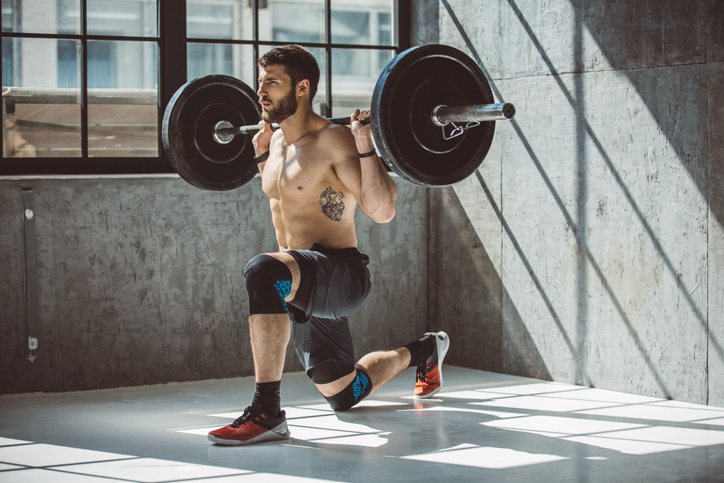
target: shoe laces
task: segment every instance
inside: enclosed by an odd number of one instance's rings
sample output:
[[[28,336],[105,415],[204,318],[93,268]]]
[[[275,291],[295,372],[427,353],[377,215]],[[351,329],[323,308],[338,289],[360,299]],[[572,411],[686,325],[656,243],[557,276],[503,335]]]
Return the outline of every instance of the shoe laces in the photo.
[[[417,367],[417,380],[421,383],[426,383],[426,378],[428,371],[427,362],[429,361],[425,361],[423,364]]]
[[[237,428],[249,421],[258,417],[251,405],[245,408],[245,409],[243,414],[234,421],[231,425],[232,427]]]

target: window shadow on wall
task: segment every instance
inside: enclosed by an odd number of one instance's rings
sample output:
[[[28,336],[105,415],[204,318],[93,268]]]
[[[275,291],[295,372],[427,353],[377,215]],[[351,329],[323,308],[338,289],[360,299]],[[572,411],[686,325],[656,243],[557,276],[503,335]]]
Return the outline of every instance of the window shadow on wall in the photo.
[[[724,177],[724,168],[721,157],[724,152],[724,145],[716,134],[715,123],[709,117],[708,109],[715,109],[716,99],[711,95],[710,87],[724,80],[707,70],[707,63],[724,61],[724,1],[708,0],[701,2],[681,2],[667,0],[649,9],[637,1],[619,2],[590,2],[571,0],[576,16],[593,38],[613,69],[626,75],[687,170],[702,196],[709,204],[710,212],[720,224],[724,224],[724,196],[722,185],[713,181]],[[673,85],[674,92],[665,92],[654,77],[645,74],[640,68],[680,66],[692,72],[690,76],[680,75],[678,84]],[[513,0],[508,1],[543,55],[542,50]],[[696,146],[691,139],[692,134],[700,136],[705,146]],[[693,68],[700,65],[700,75],[693,76]],[[583,62],[575,66],[576,72],[583,71]],[[701,124],[692,129],[691,122],[694,118]],[[718,142],[719,151],[708,149]],[[544,56],[548,67],[554,72],[549,60]],[[692,82],[700,85],[692,87],[685,85]],[[692,152],[692,144],[698,148]]]
[[[513,0],[508,1],[549,69],[562,92],[572,107],[578,123],[595,147],[633,211],[663,262],[666,269],[673,278],[678,281],[677,285],[681,296],[685,301],[707,335],[710,345],[719,358],[724,362],[724,348],[709,330],[706,316],[698,306],[692,296],[693,291],[682,280],[674,263],[665,251],[646,218],[598,137],[586,119],[582,108],[560,78],[545,50],[521,12]],[[666,128],[670,124],[676,126],[676,122],[671,123],[671,113],[658,104],[655,91],[644,86],[636,86],[635,79],[631,79],[672,145],[676,148],[680,158],[684,160],[691,157],[680,151],[684,148],[676,143],[676,136]],[[704,198],[708,200],[706,182],[706,172],[705,159],[703,174],[699,165],[693,159],[691,163],[684,163],[687,168],[696,167],[696,172],[690,172]],[[607,289],[620,312],[622,312],[620,306],[587,248],[583,245],[586,255]],[[576,227],[549,180],[546,183],[571,227]],[[527,151],[532,154],[532,150],[526,141],[517,123],[513,121],[514,129],[526,146]],[[465,34],[467,46],[474,52],[476,61],[482,66],[482,61]],[[538,170],[545,179],[545,172],[539,162],[532,156]],[[501,93],[490,83],[497,97],[501,97]],[[666,111],[666,115],[656,116],[658,110]],[[721,212],[714,215],[720,220],[724,219]],[[580,241],[580,226],[575,234]],[[710,205],[711,211],[715,211],[716,206]],[[456,20],[456,25],[461,26]],[[628,77],[636,77],[635,74]],[[448,10],[453,15],[452,10]]]
[[[438,330],[436,323],[451,334],[453,347],[446,359],[446,363],[471,368],[548,380],[553,380],[525,324],[508,294],[488,253],[469,221],[462,205],[452,189],[442,189],[433,191],[430,216],[434,226],[430,233],[431,255],[430,273],[432,280],[445,280],[444,284],[431,282],[431,330]],[[560,325],[560,320],[542,288],[541,293],[555,321]],[[563,335],[570,349],[574,350],[564,330]],[[535,274],[531,271],[531,276],[536,280]]]
[[[621,191],[664,264],[666,271],[679,282],[677,286],[681,297],[687,304],[709,339],[710,346],[718,357],[724,361],[724,350],[708,328],[708,320],[691,295],[692,291],[683,283],[673,262],[664,249],[624,181],[616,169],[610,157],[585,117],[582,107],[557,74],[549,57],[513,0],[507,0],[513,9],[553,75],[554,79],[573,109],[576,118],[579,136],[588,139],[599,153]],[[641,355],[665,396],[671,397],[670,393],[641,340],[636,333],[619,299],[608,282],[599,265],[588,249],[582,229],[585,229],[585,218],[574,220],[553,185],[517,122],[512,121],[512,125],[569,226],[574,230],[578,249],[583,258],[580,263],[588,264],[604,288]],[[526,267],[540,293],[542,290],[529,263],[506,222],[501,210],[497,208],[480,175],[478,175],[482,188],[493,205],[505,231]],[[440,0],[473,57],[489,79],[491,79],[476,49],[449,3],[445,0]],[[573,342],[566,336],[567,345],[572,354],[576,355],[575,346],[582,346],[579,341]],[[492,81],[491,88],[501,103],[505,99]],[[585,169],[585,161],[581,167],[581,158],[587,155],[579,149],[578,154],[578,169]],[[578,197],[585,196],[585,191],[579,188]],[[551,306],[544,292],[542,292],[546,305]],[[581,372],[585,374],[584,366]],[[578,146],[582,145],[579,139]],[[693,178],[698,179],[696,174]]]

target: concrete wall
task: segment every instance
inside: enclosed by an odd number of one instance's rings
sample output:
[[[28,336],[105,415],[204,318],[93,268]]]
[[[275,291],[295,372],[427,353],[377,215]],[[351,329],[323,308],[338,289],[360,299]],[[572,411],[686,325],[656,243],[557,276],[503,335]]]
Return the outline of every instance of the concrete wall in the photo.
[[[452,364],[713,405],[724,405],[724,142],[720,133],[724,132],[724,4],[715,0],[683,3],[668,0],[655,4],[631,0],[602,2],[525,0],[440,0],[423,4],[437,4],[439,42],[460,48],[476,60],[490,79],[496,98],[514,103],[518,111],[514,122],[498,123],[493,149],[476,175],[432,195],[431,225],[442,227],[431,239],[431,279],[446,281],[432,286],[431,319],[447,320],[447,329],[466,338],[449,355]],[[424,43],[428,30],[416,29]]]
[[[724,406],[724,118],[724,3],[713,0],[683,4],[668,0],[656,4],[629,0],[610,2],[507,0],[424,0],[412,3],[412,42],[441,42],[465,50],[486,71],[497,99],[514,102],[519,112],[513,122],[498,123],[494,144],[480,171],[454,187],[427,191],[399,181],[398,217],[389,225],[375,225],[359,213],[360,247],[371,255],[375,290],[352,322],[358,354],[402,345],[429,329],[446,329],[454,340],[447,362],[462,366],[715,405]],[[253,254],[275,249],[268,208],[257,182],[228,193],[202,192],[175,178],[136,178],[0,180],[0,392],[69,390],[248,375],[252,373],[241,268]],[[34,362],[28,361],[23,286],[21,189],[34,189],[36,206],[40,339]],[[300,369],[291,349],[286,370]]]
[[[247,260],[257,253],[277,250],[267,200],[261,191],[259,177],[240,189],[222,193],[197,190],[177,177],[0,180],[0,392],[62,391],[253,375],[247,320],[248,306],[242,271]],[[390,224],[377,226],[359,211],[358,215],[359,248],[369,254],[375,286],[365,305],[351,318],[358,357],[370,351],[401,346],[425,333],[427,322],[427,191],[401,182],[397,218]],[[35,200],[36,243],[40,333],[34,361],[28,359],[24,296],[23,229],[21,190],[32,188]],[[287,355],[286,371],[302,370],[291,345]]]

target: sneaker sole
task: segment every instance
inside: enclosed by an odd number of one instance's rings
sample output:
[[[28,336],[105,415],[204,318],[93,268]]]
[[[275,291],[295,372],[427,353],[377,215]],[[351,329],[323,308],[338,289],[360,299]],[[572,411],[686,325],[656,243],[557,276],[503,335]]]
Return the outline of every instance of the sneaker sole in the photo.
[[[250,445],[267,442],[289,439],[291,434],[287,427],[286,423],[283,423],[278,426],[254,438],[247,440],[224,439],[218,438],[210,434],[207,435],[208,440],[216,444],[223,445],[235,446]]]
[[[438,370],[440,385],[433,391],[425,395],[415,395],[415,399],[425,399],[430,398],[439,392],[443,385],[443,380],[442,363],[449,348],[450,342],[449,336],[443,331],[436,333],[435,339],[437,347],[438,357]]]

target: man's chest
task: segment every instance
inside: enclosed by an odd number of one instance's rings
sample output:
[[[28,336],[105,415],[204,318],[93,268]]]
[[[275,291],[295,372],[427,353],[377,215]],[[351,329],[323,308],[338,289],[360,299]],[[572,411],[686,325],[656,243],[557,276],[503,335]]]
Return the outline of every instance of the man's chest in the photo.
[[[329,182],[330,176],[334,174],[328,161],[324,160],[310,152],[303,150],[288,150],[275,153],[269,157],[262,174],[262,188],[269,198],[275,198],[279,199],[303,195],[308,196],[316,190],[319,191],[322,184]]]

